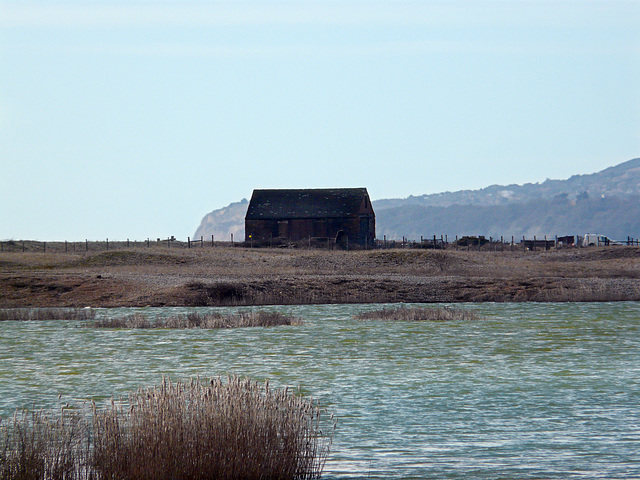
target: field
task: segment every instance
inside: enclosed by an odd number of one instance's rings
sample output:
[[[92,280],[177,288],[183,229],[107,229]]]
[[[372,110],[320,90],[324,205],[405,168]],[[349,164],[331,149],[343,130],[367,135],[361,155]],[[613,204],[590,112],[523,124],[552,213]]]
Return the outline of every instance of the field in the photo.
[[[0,251],[0,308],[31,307],[199,306],[346,303],[438,302],[603,301],[640,300],[640,248],[627,246],[582,248],[544,251],[489,251],[400,249],[352,251],[333,251],[306,249],[255,249],[227,246],[191,248],[154,245],[149,247],[139,245],[130,247],[123,246],[99,251],[56,252]]]

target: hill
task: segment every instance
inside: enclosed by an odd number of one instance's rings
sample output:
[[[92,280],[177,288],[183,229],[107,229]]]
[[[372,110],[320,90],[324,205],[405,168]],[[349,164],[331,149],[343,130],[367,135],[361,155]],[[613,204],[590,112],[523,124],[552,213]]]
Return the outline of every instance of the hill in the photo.
[[[541,183],[529,183],[522,185],[494,185],[478,190],[465,190],[417,196],[410,196],[404,199],[392,199],[378,200],[373,203],[377,210],[401,206],[414,205],[437,207],[446,207],[455,205],[493,206],[517,203],[524,204],[542,199],[565,198],[570,201],[574,201],[587,198],[617,197],[622,198],[635,195],[640,195],[640,157],[620,164],[595,173],[582,175],[575,175],[565,180],[553,180],[549,179]]]
[[[203,217],[200,225],[196,231],[193,238],[198,240],[201,236],[205,239],[210,240],[212,235],[217,239],[228,242],[233,234],[235,241],[244,241],[244,220],[248,206],[248,200],[245,198],[238,202],[232,203],[226,207],[212,211]]]
[[[465,190],[409,197],[402,199],[383,199],[372,202],[376,213],[377,237],[391,239],[430,237],[434,235],[448,235],[451,239],[456,235],[479,235],[498,237],[573,235],[588,233],[600,233],[615,239],[624,239],[628,236],[640,238],[640,157],[595,173],[573,176],[565,180],[547,180],[541,183],[529,183],[522,185],[494,185],[478,190]],[[205,215],[194,237],[215,235],[219,239],[229,240],[231,232],[237,240],[244,240],[244,216],[248,204],[246,199]]]

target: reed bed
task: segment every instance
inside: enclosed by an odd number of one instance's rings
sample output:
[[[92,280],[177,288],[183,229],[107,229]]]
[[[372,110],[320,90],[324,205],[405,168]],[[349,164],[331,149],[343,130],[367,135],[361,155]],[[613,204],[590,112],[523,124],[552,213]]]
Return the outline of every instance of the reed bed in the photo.
[[[269,479],[320,479],[328,455],[335,423],[312,399],[294,395],[287,389],[270,389],[268,383],[264,385],[234,376],[224,380],[217,378],[205,383],[198,381],[172,383],[165,379],[160,386],[139,389],[120,401],[112,401],[105,408],[84,404],[72,409],[64,408],[56,415],[41,412],[16,414],[8,424],[0,424],[0,480],[35,479],[97,480],[108,479],[130,480]]]
[[[401,307],[387,307],[373,311],[363,312],[355,317],[360,320],[376,320],[399,321],[441,321],[464,320],[477,320],[479,317],[473,312],[467,310],[455,308],[425,308],[400,306]]]
[[[186,315],[177,315],[164,318],[158,318],[153,320],[142,314],[135,314],[122,317],[99,319],[88,324],[89,327],[102,328],[145,329],[153,328],[162,329],[207,329],[280,326],[285,325],[300,325],[304,322],[298,318],[277,312],[255,311],[234,314],[208,313],[209,314],[190,313]]]
[[[3,424],[0,418],[0,480],[27,480],[98,479],[91,473],[89,462],[91,448],[88,424],[84,415],[77,411],[62,407],[58,413],[41,411],[16,413],[12,419]]]
[[[90,320],[95,318],[95,310],[88,308],[79,309],[71,308],[12,308],[10,309],[0,309],[0,321],[31,321],[54,320]]]

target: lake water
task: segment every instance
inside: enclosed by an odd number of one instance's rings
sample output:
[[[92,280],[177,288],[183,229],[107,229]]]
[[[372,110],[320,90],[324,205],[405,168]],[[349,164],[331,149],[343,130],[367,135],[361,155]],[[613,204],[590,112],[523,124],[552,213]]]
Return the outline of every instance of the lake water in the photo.
[[[163,374],[173,379],[237,374],[261,381],[268,378],[272,386],[298,386],[337,416],[338,424],[324,479],[433,478],[437,479],[604,478],[640,478],[640,302],[587,304],[480,304],[456,306],[474,311],[483,318],[477,321],[410,323],[353,320],[353,314],[380,307],[372,305],[336,305],[269,307],[304,318],[304,326],[223,330],[101,330],[81,328],[82,322],[0,322],[0,415],[6,417],[20,407],[50,408],[62,401],[91,398],[101,400],[160,382]],[[186,308],[100,310],[98,315],[121,315],[139,311],[158,316],[187,312]]]

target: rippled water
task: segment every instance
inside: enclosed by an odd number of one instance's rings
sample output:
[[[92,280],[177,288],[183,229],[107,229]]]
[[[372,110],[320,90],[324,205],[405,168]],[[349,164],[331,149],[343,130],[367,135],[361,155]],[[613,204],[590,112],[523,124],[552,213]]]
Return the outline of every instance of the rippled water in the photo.
[[[476,311],[483,319],[475,322],[409,323],[352,320],[355,313],[379,307],[370,305],[303,306],[271,307],[306,319],[305,326],[224,330],[97,330],[81,328],[81,322],[0,322],[0,415],[7,416],[20,407],[53,407],[61,394],[64,401],[89,398],[100,400],[159,382],[163,374],[175,379],[235,373],[258,380],[269,379],[272,385],[299,386],[337,416],[339,422],[324,479],[357,478],[640,478],[640,303],[603,303],[599,304],[487,304],[459,306]],[[144,309],[151,315],[176,314],[185,309]],[[133,309],[102,310],[100,315],[132,314]]]

